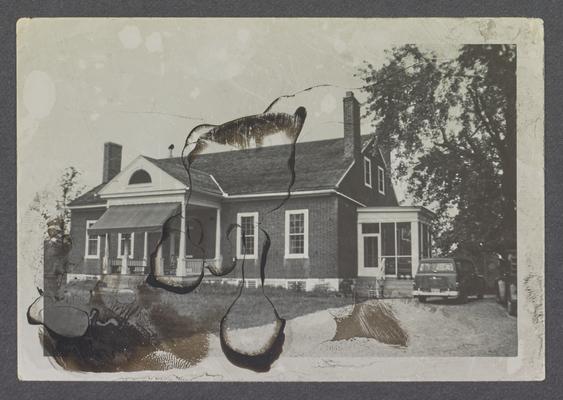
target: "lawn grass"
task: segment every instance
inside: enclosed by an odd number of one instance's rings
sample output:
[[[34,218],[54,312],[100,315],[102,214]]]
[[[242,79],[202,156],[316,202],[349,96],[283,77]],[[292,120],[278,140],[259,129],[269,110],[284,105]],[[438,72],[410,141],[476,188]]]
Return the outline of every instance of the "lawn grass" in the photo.
[[[171,328],[181,326],[187,334],[210,332],[215,333],[219,331],[220,322],[238,294],[240,287],[235,285],[203,282],[194,292],[186,294],[177,294],[161,289],[157,289],[144,284],[136,288],[109,288],[97,289],[95,297],[116,314],[121,315],[130,315],[133,309],[133,314],[142,309],[146,310],[152,319],[163,321]],[[322,310],[353,304],[353,298],[325,291],[301,292],[266,286],[265,291],[274,305],[280,317],[287,320]],[[229,328],[247,328],[269,324],[275,320],[273,309],[264,296],[261,289],[244,288],[243,293],[231,310],[228,321]],[[77,300],[81,305],[74,303],[88,312],[91,307],[100,307],[98,303],[89,299],[92,285],[72,284],[73,299]]]
[[[187,317],[203,331],[218,332],[220,321],[237,296],[239,288],[233,285],[203,284],[192,293],[180,295],[157,289],[149,288],[143,289],[144,302],[148,300],[155,304],[162,304],[175,310],[180,316]],[[322,310],[353,304],[353,299],[349,297],[339,296],[333,293],[321,292],[299,292],[278,288],[266,287],[265,291],[276,308],[280,317],[287,320]],[[229,318],[231,328],[242,328],[259,326],[273,322],[275,318],[272,308],[263,295],[261,289],[255,289],[245,288],[242,295],[233,307]]]

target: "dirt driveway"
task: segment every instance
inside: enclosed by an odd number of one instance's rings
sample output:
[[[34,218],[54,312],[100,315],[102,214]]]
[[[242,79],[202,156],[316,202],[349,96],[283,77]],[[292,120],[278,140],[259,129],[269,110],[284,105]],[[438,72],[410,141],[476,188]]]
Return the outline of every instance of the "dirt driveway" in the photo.
[[[508,316],[505,310],[490,296],[482,300],[472,300],[463,305],[437,300],[422,304],[412,299],[371,300],[363,304],[368,309],[379,308],[385,311],[385,318],[380,318],[368,328],[370,315],[374,316],[378,313],[355,312],[354,305],[319,311],[289,320],[286,329],[286,340],[283,351],[283,357],[329,357],[432,356],[436,357],[461,356],[517,356],[517,325],[516,318]],[[403,344],[394,344],[393,340],[383,340],[386,328],[376,324],[392,324],[391,330],[396,334],[398,330]],[[354,332],[353,325],[357,322],[358,330],[363,328],[381,340],[368,337],[358,337],[344,338],[347,332]],[[237,334],[246,337],[260,337],[266,326],[238,330]],[[221,351],[216,340],[211,339],[209,355],[220,355]],[[363,320],[354,322],[355,315],[363,315]]]

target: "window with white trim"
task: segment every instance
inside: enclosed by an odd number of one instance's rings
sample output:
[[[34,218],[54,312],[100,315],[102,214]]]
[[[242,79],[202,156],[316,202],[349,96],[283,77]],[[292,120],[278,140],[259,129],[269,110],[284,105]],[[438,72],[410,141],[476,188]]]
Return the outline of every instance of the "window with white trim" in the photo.
[[[251,212],[249,213],[237,213],[237,258],[253,259],[257,258],[258,248],[258,212]]]
[[[371,165],[371,161],[368,157],[364,157],[364,185],[371,188],[372,186],[372,176]]]
[[[86,241],[85,258],[97,259],[100,255],[100,235],[89,235],[88,230],[97,220],[86,220]]]
[[[385,174],[384,169],[380,166],[378,166],[378,190],[380,194],[385,195]]]
[[[308,247],[309,243],[308,230],[308,209],[302,210],[286,210],[285,215],[285,258],[308,258]]]
[[[118,258],[122,258],[124,257],[125,245],[126,241],[128,244],[129,258],[133,258],[134,256],[134,244],[135,234],[133,233],[119,233],[118,236]]]

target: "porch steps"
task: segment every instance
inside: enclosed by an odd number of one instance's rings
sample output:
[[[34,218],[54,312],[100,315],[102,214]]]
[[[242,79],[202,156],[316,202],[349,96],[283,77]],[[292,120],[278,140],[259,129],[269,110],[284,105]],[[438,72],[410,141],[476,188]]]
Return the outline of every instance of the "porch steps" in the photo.
[[[387,278],[384,283],[383,298],[407,298],[412,297],[413,279],[407,279]],[[355,279],[354,290],[354,294],[358,299],[371,298],[376,298],[378,295],[376,280],[373,278],[359,277]]]

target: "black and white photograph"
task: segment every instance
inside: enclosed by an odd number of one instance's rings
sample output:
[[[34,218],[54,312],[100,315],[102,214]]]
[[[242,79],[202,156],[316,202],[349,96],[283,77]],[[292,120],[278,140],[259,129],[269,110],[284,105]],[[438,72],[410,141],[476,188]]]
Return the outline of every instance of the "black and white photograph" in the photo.
[[[26,380],[333,381],[543,380],[544,375],[543,74],[543,27],[540,20],[517,18],[21,18],[17,24],[18,379]]]

